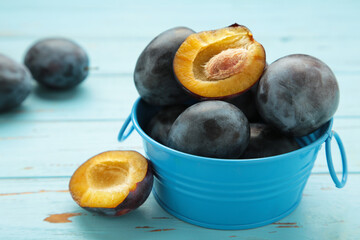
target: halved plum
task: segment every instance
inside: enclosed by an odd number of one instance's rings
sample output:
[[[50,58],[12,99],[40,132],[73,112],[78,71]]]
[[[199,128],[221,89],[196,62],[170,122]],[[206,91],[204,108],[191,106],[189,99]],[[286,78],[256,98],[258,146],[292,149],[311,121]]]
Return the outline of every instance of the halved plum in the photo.
[[[265,51],[262,45],[254,40],[253,36],[249,29],[244,26],[235,24],[228,27],[211,31],[206,31],[192,34],[185,40],[177,51],[174,59],[173,66],[175,74],[179,82],[192,94],[201,98],[210,99],[220,99],[236,95],[245,91],[254,85],[260,78],[264,70],[266,63]]]
[[[149,161],[139,153],[134,151],[109,151],[98,154],[81,165],[74,173],[69,184],[69,189],[72,197],[78,205],[87,210],[113,216],[118,216],[123,215],[137,208],[145,202],[151,191],[153,183],[153,175]]]

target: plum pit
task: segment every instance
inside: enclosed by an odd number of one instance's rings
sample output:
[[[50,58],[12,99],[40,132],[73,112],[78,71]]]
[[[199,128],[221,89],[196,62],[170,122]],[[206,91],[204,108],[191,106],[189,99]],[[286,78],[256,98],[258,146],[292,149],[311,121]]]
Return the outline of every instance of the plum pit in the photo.
[[[229,49],[225,50],[214,56],[207,62],[204,69],[207,79],[212,80],[220,80],[228,78],[236,74],[240,73],[244,64],[245,58],[246,60],[247,50],[243,48],[236,48],[234,49]]]
[[[191,34],[181,45],[177,51],[174,58],[173,65],[175,75],[179,83],[191,94],[202,99],[224,99],[236,96],[251,88],[260,78],[264,70],[266,62],[265,50],[261,44],[255,41],[252,34],[248,28],[238,25],[234,25],[229,27],[216,30],[202,32]]]

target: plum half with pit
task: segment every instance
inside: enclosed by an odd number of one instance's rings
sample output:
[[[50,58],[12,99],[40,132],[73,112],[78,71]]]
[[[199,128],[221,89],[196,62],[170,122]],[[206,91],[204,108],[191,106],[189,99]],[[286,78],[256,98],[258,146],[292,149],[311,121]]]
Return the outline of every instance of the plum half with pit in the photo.
[[[176,53],[174,60],[174,71],[177,78],[184,88],[195,96],[201,99],[224,99],[235,96],[251,88],[259,79],[263,73],[266,62],[266,58],[265,51],[262,45],[255,40],[250,30],[244,26],[235,24],[225,28],[209,31],[205,31],[192,34],[185,40]]]
[[[74,173],[71,178],[69,185],[69,189],[72,197],[77,204],[87,210],[111,216],[118,216],[123,215],[141,206],[147,199],[152,189],[153,183],[153,174],[150,162],[138,152],[132,151],[108,151],[99,154],[91,158],[80,166]]]
[[[273,156],[282,154],[290,152],[299,149],[300,147],[295,138],[296,137],[284,135],[283,133],[267,124],[261,123],[250,123],[250,139],[249,143],[247,147],[243,153],[240,158],[245,159],[260,158]]]
[[[250,134],[249,124],[247,119],[240,109],[229,103],[217,100],[210,100],[197,103],[187,108],[175,121],[171,128],[169,133],[167,146],[176,150],[195,155],[207,157],[220,158],[236,158],[244,151],[248,143]]]
[[[175,27],[163,32],[153,39],[145,48],[140,55],[137,61],[134,73],[134,80],[135,86],[139,94],[144,101],[152,105],[165,106],[169,105],[180,104],[190,99],[190,97],[177,81],[174,75],[173,66],[173,59],[179,47],[190,34],[194,33],[194,31],[186,27]]]
[[[42,39],[37,42],[27,51],[24,62],[29,69],[33,77],[39,84],[52,89],[68,89],[76,86],[85,80],[89,72],[89,59],[87,54],[83,48],[73,41],[65,38],[45,38],[47,39]]]
[[[309,134],[321,126],[332,118],[336,111],[339,103],[339,87],[335,76],[331,69],[322,61],[314,57],[303,54],[294,54],[280,58],[268,66],[265,71],[259,82],[256,98],[256,103],[259,113],[264,120],[284,133],[289,135],[298,136],[303,136]]]
[[[147,126],[146,131],[149,136],[156,141],[160,143],[165,145],[167,142],[169,132],[174,122],[177,118],[187,107],[188,106],[182,105],[176,105],[172,106],[167,106],[165,107],[161,110],[152,118]]]
[[[18,106],[27,98],[30,93],[32,88],[32,84],[31,75],[28,70],[25,66],[16,62],[10,58],[4,55],[0,54],[0,112],[7,111],[14,108]]]

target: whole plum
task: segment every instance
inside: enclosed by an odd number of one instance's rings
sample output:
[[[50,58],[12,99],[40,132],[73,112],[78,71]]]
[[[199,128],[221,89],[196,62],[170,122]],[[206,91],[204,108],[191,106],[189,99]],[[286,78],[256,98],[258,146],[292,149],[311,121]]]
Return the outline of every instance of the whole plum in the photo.
[[[49,38],[47,39],[43,39],[37,42],[30,48],[26,54],[24,62],[29,69],[34,79],[40,84],[49,88],[58,89],[68,89],[74,87],[82,82],[88,76],[89,68],[89,59],[87,54],[83,48],[73,41],[63,38]]]
[[[285,135],[276,129],[272,128],[270,125],[261,123],[250,123],[250,140],[248,146],[243,153],[240,158],[246,159],[267,157],[272,156],[278,155],[293,151],[300,148],[294,137]]]
[[[261,118],[257,110],[255,102],[256,93],[258,84],[256,83],[255,85],[248,90],[235,97],[224,100],[234,105],[240,109],[245,115],[247,118],[249,122],[260,122]]]
[[[20,105],[27,97],[30,93],[32,88],[31,75],[26,67],[1,54],[0,55],[0,112],[9,110],[14,108]]]
[[[137,91],[144,101],[150,104],[163,106],[182,103],[191,97],[185,92],[177,81],[174,74],[173,67],[173,59],[178,49],[183,42],[190,34],[194,33],[194,31],[185,27],[177,27],[168,30],[160,34],[149,43],[140,55],[137,61],[134,73],[134,80]]]
[[[239,108],[227,102],[215,100],[210,100],[194,104],[181,113],[172,126],[169,133],[167,146],[174,149],[187,153],[200,156],[219,158],[236,158],[244,151],[248,144],[250,133],[248,120]]]
[[[268,66],[260,80],[256,98],[256,102],[259,113],[264,120],[286,134],[297,136],[303,136],[312,132],[331,119],[337,109],[339,102],[339,87],[335,76],[329,67],[320,60],[311,56],[302,54],[292,54],[279,59]]]
[[[168,137],[169,132],[174,122],[177,118],[187,107],[184,105],[176,105],[172,106],[167,106],[165,107],[154,116],[150,121],[147,127],[146,131],[149,136],[156,141],[160,142],[158,143],[166,144]]]

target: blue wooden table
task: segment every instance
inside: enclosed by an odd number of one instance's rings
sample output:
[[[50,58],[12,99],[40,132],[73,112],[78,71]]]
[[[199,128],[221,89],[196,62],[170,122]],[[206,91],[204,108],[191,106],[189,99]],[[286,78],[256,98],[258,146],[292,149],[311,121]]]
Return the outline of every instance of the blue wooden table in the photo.
[[[191,0],[173,1],[118,1],[83,0],[79,1],[12,0],[0,2],[0,52],[22,63],[27,48],[38,39],[51,36],[61,36],[71,38],[83,46],[90,55],[92,70],[87,80],[77,88],[66,92],[51,92],[39,87],[34,83],[34,91],[21,107],[0,115],[0,240],[19,239],[230,239],[360,239],[360,146],[357,140],[360,134],[360,25],[360,1],[318,1],[308,0],[292,2],[286,1],[195,1]],[[336,189],[327,170],[324,147],[320,152],[298,208],[291,214],[279,222],[255,229],[238,231],[221,231],[202,228],[183,222],[165,212],[156,202],[152,194],[143,206],[129,214],[118,218],[109,218],[87,212],[76,205],[68,191],[69,178],[79,165],[94,155],[107,150],[134,150],[144,153],[140,136],[133,133],[124,143],[118,143],[116,138],[119,129],[131,110],[132,105],[138,96],[133,81],[133,72],[137,58],[149,41],[161,32],[176,26],[186,26],[198,31],[220,28],[235,22],[247,26],[266,50],[268,63],[288,54],[301,53],[312,55],[326,62],[333,70],[339,82],[341,94],[340,105],[334,119],[334,129],[339,133],[344,143],[348,158],[349,176],[347,185],[342,189]],[[333,149],[335,168],[340,174],[341,168],[339,153],[334,142]]]

